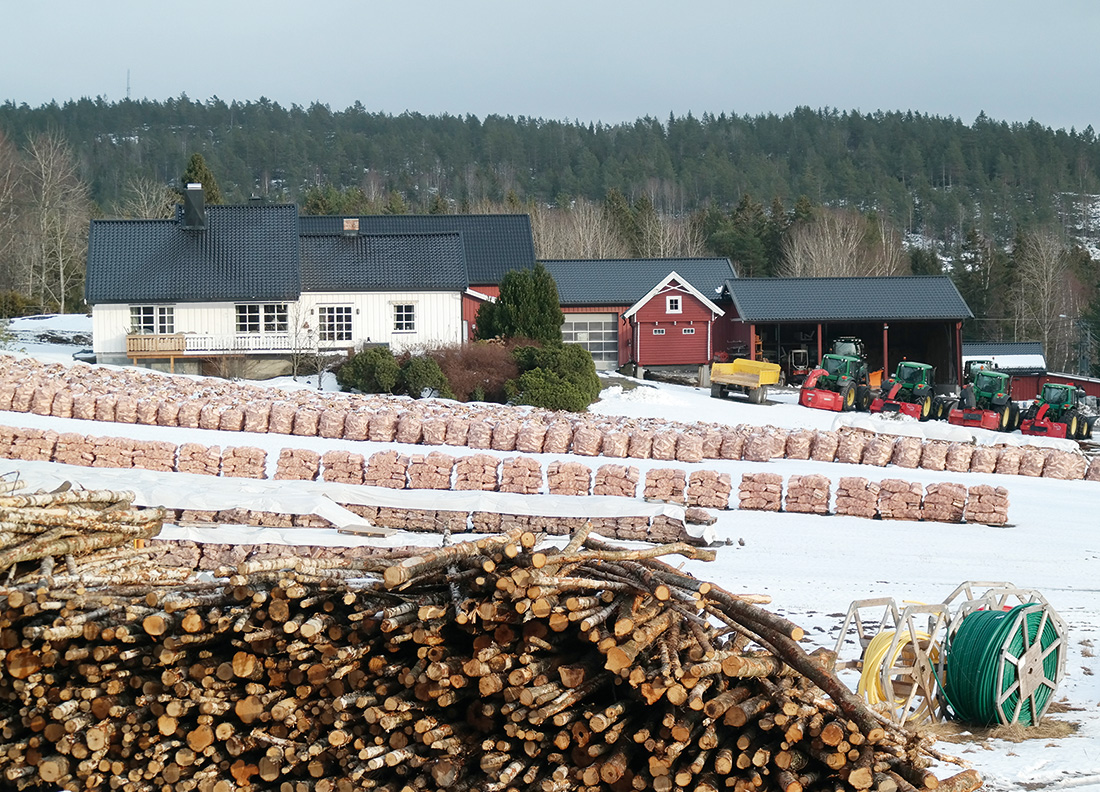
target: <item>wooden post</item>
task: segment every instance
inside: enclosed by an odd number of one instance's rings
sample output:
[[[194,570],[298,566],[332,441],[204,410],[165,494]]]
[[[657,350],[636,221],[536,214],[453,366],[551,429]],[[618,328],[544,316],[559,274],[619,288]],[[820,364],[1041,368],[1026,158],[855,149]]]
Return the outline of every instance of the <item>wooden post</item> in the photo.
[[[889,324],[884,322],[883,325],[883,374],[884,378],[890,376],[891,369],[889,363],[888,351],[889,337]]]
[[[817,359],[816,364],[819,368],[823,354],[823,324],[819,322],[817,325]]]

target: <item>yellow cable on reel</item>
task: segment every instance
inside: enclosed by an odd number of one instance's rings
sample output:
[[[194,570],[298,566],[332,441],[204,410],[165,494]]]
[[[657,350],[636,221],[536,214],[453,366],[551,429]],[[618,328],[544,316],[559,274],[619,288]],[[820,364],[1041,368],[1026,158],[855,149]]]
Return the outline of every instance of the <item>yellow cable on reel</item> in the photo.
[[[911,690],[907,695],[888,694],[885,689],[884,676],[891,669],[896,669],[896,663],[913,641],[914,633],[908,630],[903,631],[892,654],[887,656],[898,632],[894,630],[884,630],[872,638],[865,651],[857,691],[871,706],[888,705],[896,722],[899,710],[903,715],[915,696]],[[904,722],[923,722],[933,718],[932,702],[934,690],[918,691],[922,698],[920,705],[904,718]],[[931,637],[927,632],[917,631],[914,637],[925,647],[929,647],[926,653],[933,664],[939,660],[939,645],[931,642]],[[916,679],[911,678],[910,684],[916,684]],[[914,652],[918,657],[922,652]]]

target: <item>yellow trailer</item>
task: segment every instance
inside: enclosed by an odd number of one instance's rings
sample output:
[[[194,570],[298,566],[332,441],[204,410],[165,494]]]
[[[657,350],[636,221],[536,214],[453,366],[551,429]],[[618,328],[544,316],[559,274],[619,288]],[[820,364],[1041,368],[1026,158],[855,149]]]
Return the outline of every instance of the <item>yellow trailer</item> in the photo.
[[[710,376],[711,386],[711,396],[715,398],[723,398],[730,393],[744,393],[750,403],[759,404],[766,400],[768,385],[774,385],[779,382],[781,367],[777,364],[740,358],[728,363],[712,363]]]

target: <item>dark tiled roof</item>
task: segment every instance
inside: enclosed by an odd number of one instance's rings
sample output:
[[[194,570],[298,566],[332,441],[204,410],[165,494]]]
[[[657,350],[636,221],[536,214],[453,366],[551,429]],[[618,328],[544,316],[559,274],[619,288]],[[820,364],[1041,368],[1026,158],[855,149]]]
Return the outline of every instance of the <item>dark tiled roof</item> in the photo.
[[[302,233],[301,241],[302,289],[309,292],[327,291],[442,290],[465,290],[468,284],[462,236],[456,232],[422,234],[398,234],[345,236],[341,234],[318,235]]]
[[[710,300],[717,301],[724,283],[737,276],[727,258],[667,258],[661,259],[546,260],[542,262],[556,281],[561,305],[633,305],[674,271]]]
[[[962,354],[966,357],[991,357],[997,355],[1044,355],[1042,342],[964,342],[962,346]]]
[[[513,269],[530,268],[534,263],[534,250],[529,215],[368,215],[359,217],[359,233],[364,234],[403,234],[457,232],[461,233],[465,248],[465,258],[471,284],[499,284],[505,273]],[[344,216],[301,216],[300,221],[302,232],[308,234],[328,234],[341,233]]]
[[[944,320],[969,318],[973,315],[950,278],[943,276],[900,276],[896,277],[757,278],[728,280],[725,286],[734,303],[739,318],[749,322],[810,321]]]
[[[206,228],[202,231],[185,231],[177,220],[95,220],[91,222],[86,275],[86,297],[88,304],[130,302],[186,302],[252,300],[294,300],[300,293],[298,222],[296,205],[261,205],[219,206],[206,206]]]

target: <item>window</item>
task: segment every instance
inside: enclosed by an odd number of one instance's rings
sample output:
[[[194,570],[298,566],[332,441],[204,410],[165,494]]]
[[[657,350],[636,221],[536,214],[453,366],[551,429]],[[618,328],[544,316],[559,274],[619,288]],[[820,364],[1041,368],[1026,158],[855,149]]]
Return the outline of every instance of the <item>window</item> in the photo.
[[[174,306],[150,306],[130,306],[131,334],[174,334]]]
[[[653,335],[659,336],[661,335],[665,335],[665,329],[663,328],[654,328],[653,331]]]
[[[288,333],[288,307],[284,302],[273,304],[244,304],[236,306],[236,331],[240,334],[277,333]]]
[[[695,327],[687,327],[682,329],[682,333],[685,335],[691,335],[695,334]]]
[[[668,296],[666,299],[666,313],[675,313],[677,314],[682,313],[681,300],[680,296]]]
[[[413,332],[416,330],[415,323],[415,304],[394,304],[394,332]]]
[[[319,314],[319,341],[324,342],[339,342],[352,340],[352,306],[320,306],[318,310]]]

